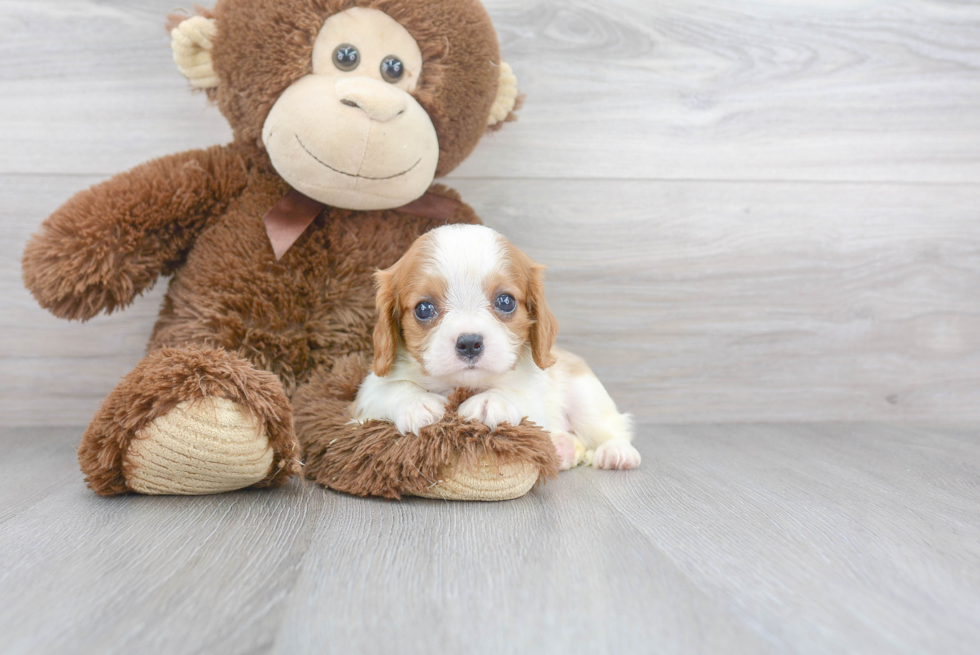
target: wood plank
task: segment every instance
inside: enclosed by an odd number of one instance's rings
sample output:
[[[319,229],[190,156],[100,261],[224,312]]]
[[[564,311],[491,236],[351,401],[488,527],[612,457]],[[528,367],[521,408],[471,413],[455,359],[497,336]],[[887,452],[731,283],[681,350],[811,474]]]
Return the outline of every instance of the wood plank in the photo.
[[[0,480],[0,533],[2,536],[2,525],[8,520],[18,514],[29,511],[54,493],[59,493],[62,487],[75,487],[75,492],[81,476],[75,464],[76,446],[82,431],[77,427],[24,429],[14,430],[0,426],[0,443],[7,464],[2,467],[3,474]]]
[[[735,608],[736,615],[753,627],[774,653],[971,653],[980,641],[980,506],[977,499],[980,447],[976,426],[936,429],[910,426],[823,424],[809,426],[759,425],[686,428],[652,427],[643,435],[652,458],[643,453],[648,484],[629,486],[599,472],[584,471],[597,490],[714,601]]]
[[[0,170],[7,172],[82,173],[104,177],[130,168],[150,158],[231,140],[231,132],[221,114],[208,106],[205,95],[193,92],[174,67],[164,24],[167,14],[181,3],[148,0],[96,2],[91,0],[56,0],[34,3],[5,0],[0,3],[0,27],[8,36],[0,45],[0,120],[8,127],[0,141]]]
[[[7,652],[217,652],[232,653],[469,652],[611,653],[656,651],[664,653],[871,653],[971,655],[980,639],[980,442],[976,424],[947,427],[879,424],[771,425],[643,426],[637,444],[645,460],[640,469],[627,473],[575,470],[516,502],[481,505],[413,499],[399,503],[357,499],[310,486],[197,498],[97,497],[83,488],[71,447],[81,429],[0,429],[0,482],[0,504],[0,629]]]
[[[550,268],[549,299],[562,324],[561,343],[587,357],[623,408],[642,418],[668,422],[870,420],[919,419],[980,420],[980,223],[977,219],[980,191],[974,186],[835,184],[754,184],[666,182],[461,180],[456,186],[485,219]],[[6,310],[0,315],[0,413],[8,425],[70,425],[88,422],[102,399],[142,355],[166,282],[125,312],[81,325],[59,321],[39,309],[20,282],[19,257],[24,242],[45,214],[96,178],[0,176],[0,223],[9,244],[0,254],[0,294]]]
[[[322,521],[308,551],[274,648],[274,653],[323,652],[340,654],[357,652],[446,653],[646,653],[655,642],[659,653],[761,652],[763,644],[746,625],[732,621],[730,606],[712,602],[642,537],[616,509],[591,492],[587,477],[575,472],[513,503],[469,505],[416,500],[401,503],[361,502],[345,506],[339,522]],[[618,475],[618,483],[632,486],[644,480]]]
[[[84,487],[71,445],[77,442],[80,429],[70,431],[4,431],[0,439],[5,454],[3,471],[13,473],[19,468],[33,470],[34,490],[43,490],[43,496],[0,519],[0,628],[6,653],[52,653],[57,652],[126,653],[138,651],[181,653],[199,652],[254,653],[269,650],[285,601],[298,573],[297,565],[317,524],[321,506],[332,499],[324,490],[296,485],[273,493],[257,491],[199,498],[135,497],[100,499]],[[33,444],[48,442],[60,445],[53,457],[36,457]],[[11,489],[3,488],[3,507]]]
[[[980,5],[949,0],[873,0],[861,3],[815,0],[704,3],[697,0],[531,0],[486,0],[497,25],[505,55],[519,75],[528,100],[520,122],[487,139],[455,176],[465,178],[617,178],[975,182],[980,174]],[[7,0],[0,4],[0,24],[6,36],[0,47],[0,122],[13,127],[0,133],[0,172],[113,174],[151,157],[227,140],[231,132],[200,95],[191,95],[171,63],[161,20],[174,7],[171,0],[112,1],[50,0],[29,3]]]

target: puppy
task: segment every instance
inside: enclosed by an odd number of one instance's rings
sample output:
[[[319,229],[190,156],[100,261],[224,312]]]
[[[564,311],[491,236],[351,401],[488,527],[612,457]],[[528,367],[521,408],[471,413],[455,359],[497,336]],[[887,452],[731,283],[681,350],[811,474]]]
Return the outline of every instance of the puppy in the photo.
[[[457,387],[481,390],[459,407],[460,418],[481,422],[492,429],[501,423],[519,424],[525,417],[550,433],[565,470],[585,461],[600,469],[632,469],[640,464],[640,455],[632,445],[631,417],[619,412],[606,390],[581,358],[554,347],[559,325],[544,299],[544,269],[494,231],[481,225],[448,225],[421,236],[392,268],[376,273],[378,320],[374,334],[374,371],[364,380],[355,402],[354,421],[389,420],[404,434],[417,434],[420,429],[442,419],[448,397]]]

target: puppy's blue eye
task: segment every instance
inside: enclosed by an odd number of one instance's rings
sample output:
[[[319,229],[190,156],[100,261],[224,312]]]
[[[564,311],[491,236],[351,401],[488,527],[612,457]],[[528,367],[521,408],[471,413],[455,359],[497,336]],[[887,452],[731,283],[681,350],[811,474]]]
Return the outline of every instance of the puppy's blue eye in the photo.
[[[415,316],[421,321],[427,321],[432,319],[436,313],[434,305],[429,302],[420,302],[415,309]]]
[[[501,294],[496,298],[495,307],[500,312],[507,314],[513,313],[516,309],[517,305],[516,301],[513,296],[506,294]]]

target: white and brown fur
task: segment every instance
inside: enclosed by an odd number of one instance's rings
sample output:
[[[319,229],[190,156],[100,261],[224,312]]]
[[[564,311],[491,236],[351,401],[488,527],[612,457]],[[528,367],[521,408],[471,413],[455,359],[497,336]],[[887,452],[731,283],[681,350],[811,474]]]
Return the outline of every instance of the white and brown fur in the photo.
[[[640,455],[632,445],[632,425],[629,415],[621,414],[603,386],[580,357],[554,347],[559,325],[544,299],[544,269],[496,232],[482,225],[447,225],[421,236],[394,266],[376,274],[379,320],[374,333],[375,356],[373,373],[364,380],[355,402],[354,417],[356,421],[391,420],[402,434],[417,433],[420,428],[438,421],[444,414],[448,396],[458,387],[482,390],[458,408],[463,419],[479,421],[492,428],[501,423],[517,424],[525,417],[550,432],[565,470],[590,456],[593,467],[607,469],[632,469],[640,464]],[[461,355],[457,347],[461,335],[478,335],[483,341],[477,357]],[[516,299],[516,309],[509,315],[495,308],[495,300],[503,293]],[[422,302],[434,304],[436,314],[429,320],[419,320],[414,310]]]

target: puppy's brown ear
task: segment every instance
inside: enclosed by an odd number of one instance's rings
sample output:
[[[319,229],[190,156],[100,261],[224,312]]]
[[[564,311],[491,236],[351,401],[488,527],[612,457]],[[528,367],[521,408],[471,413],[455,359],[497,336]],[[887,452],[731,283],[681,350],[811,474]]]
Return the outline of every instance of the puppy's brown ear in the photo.
[[[378,321],[375,327],[373,338],[374,342],[374,372],[380,377],[386,376],[390,371],[396,358],[399,339],[398,306],[397,293],[394,281],[394,272],[390,269],[386,271],[378,271],[374,276],[377,287],[376,304],[378,312]]]
[[[556,340],[559,328],[557,319],[549,309],[545,297],[544,281],[546,267],[532,263],[528,279],[527,304],[530,316],[533,321],[530,331],[530,340],[533,358],[539,368],[545,369],[555,364],[556,360],[552,353]]]

